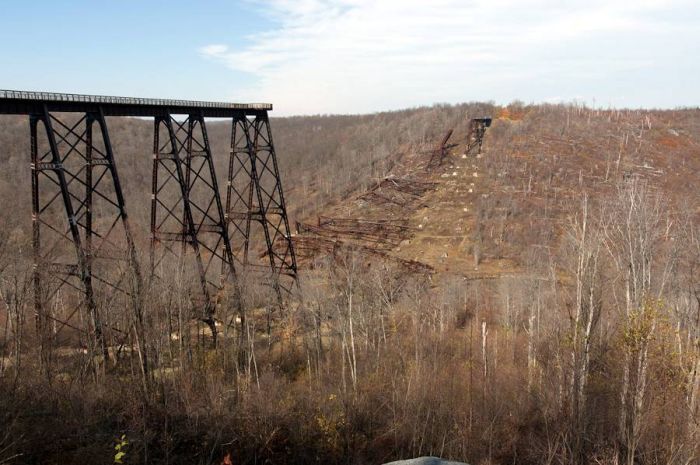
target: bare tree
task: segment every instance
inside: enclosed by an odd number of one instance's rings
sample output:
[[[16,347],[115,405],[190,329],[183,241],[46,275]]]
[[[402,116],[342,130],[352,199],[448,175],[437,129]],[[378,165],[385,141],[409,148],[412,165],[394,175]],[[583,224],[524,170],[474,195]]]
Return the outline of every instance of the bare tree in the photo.
[[[583,459],[583,445],[585,437],[585,422],[588,416],[586,390],[589,377],[592,337],[599,320],[602,308],[601,289],[601,270],[600,257],[603,250],[603,229],[596,218],[592,215],[588,195],[584,194],[581,204],[580,212],[570,219],[566,232],[565,238],[570,256],[576,261],[573,267],[575,282],[574,296],[572,304],[573,314],[570,321],[571,342],[571,373],[569,389],[571,425],[573,440],[572,448],[575,460],[579,461]]]
[[[652,194],[645,182],[634,177],[619,188],[618,196],[608,212],[611,219],[605,230],[605,245],[616,272],[615,280],[622,295],[614,294],[622,310],[623,324],[623,370],[620,397],[619,432],[626,463],[630,465],[634,463],[643,424],[644,400],[648,382],[648,358],[649,344],[654,335],[660,305],[658,301],[662,294],[673,267],[673,255],[663,254],[664,220],[665,207],[659,196]]]

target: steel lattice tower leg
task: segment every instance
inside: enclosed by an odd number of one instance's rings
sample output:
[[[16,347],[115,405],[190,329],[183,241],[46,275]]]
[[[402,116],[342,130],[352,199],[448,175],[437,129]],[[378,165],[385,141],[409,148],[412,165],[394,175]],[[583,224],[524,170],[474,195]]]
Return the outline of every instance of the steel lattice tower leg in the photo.
[[[467,138],[467,144],[465,154],[468,155],[476,148],[476,153],[480,154],[482,150],[483,140],[486,129],[491,125],[491,118],[475,118],[470,120],[469,131]]]
[[[66,327],[92,334],[96,350],[100,351],[107,357],[108,333],[128,334],[128,328],[111,315],[110,308],[126,308],[125,304],[116,300],[132,297],[139,291],[140,274],[120,183],[105,119],[102,110],[85,114],[73,123],[63,122],[44,108],[43,113],[30,115],[33,236],[34,262],[33,281],[37,328],[42,338],[57,339]],[[85,308],[89,323],[85,329],[79,311]],[[133,276],[137,283],[124,283],[127,275]],[[99,131],[93,132],[96,123]]]
[[[191,114],[183,123],[171,117],[156,118],[154,128],[154,149],[151,218],[151,269],[156,275],[168,253],[182,261],[189,247],[192,251],[199,282],[198,289],[192,293],[193,306],[203,309],[202,320],[207,323],[216,337],[214,314],[216,304],[211,296],[217,296],[225,282],[236,277],[232,253],[205,123],[203,117]],[[179,252],[172,247],[173,243],[181,244]],[[161,129],[164,133],[164,143],[160,143]]]
[[[290,292],[293,285],[297,280],[297,264],[292,242],[280,176],[267,112],[261,112],[252,119],[244,115],[233,119],[231,150],[228,181],[226,210],[229,224],[229,232],[234,249],[234,259],[248,269],[257,270],[266,269],[271,271],[273,286],[281,299],[281,291]],[[254,255],[251,245],[264,236],[265,249]],[[267,261],[268,265],[263,265],[259,259]],[[292,279],[287,281],[280,279],[284,276]]]

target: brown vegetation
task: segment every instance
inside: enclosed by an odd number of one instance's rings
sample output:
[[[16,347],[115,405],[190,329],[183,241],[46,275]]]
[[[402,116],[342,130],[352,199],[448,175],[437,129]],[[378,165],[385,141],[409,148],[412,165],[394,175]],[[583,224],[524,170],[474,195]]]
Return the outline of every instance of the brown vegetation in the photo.
[[[212,348],[209,328],[193,319],[187,304],[189,270],[174,268],[165,280],[148,283],[138,301],[144,313],[143,344],[110,345],[107,361],[95,354],[84,335],[66,341],[35,333],[30,279],[31,248],[27,122],[21,118],[1,119],[0,229],[0,463],[113,463],[117,444],[124,463],[287,463],[378,463],[417,455],[437,455],[473,463],[642,464],[700,463],[700,176],[700,112],[696,110],[660,111],[598,111],[576,106],[513,106],[503,108],[486,105],[437,106],[375,115],[298,117],[272,121],[290,213],[310,235],[334,243],[305,261],[300,290],[283,308],[275,308],[272,292],[252,275],[241,272],[241,302],[224,292],[217,307],[218,341]],[[140,250],[147,250],[151,122],[112,118],[109,126]],[[450,142],[464,144],[469,116],[500,116],[486,132],[483,155],[463,158],[464,145],[454,148],[439,167],[426,168],[431,152],[448,128],[456,128]],[[222,123],[208,126],[222,177],[229,126]],[[407,270],[402,261],[418,261],[435,271],[429,274]],[[111,318],[129,318],[129,309],[116,309]],[[148,370],[143,372],[139,357],[148,357]],[[372,192],[397,201],[378,201]]]

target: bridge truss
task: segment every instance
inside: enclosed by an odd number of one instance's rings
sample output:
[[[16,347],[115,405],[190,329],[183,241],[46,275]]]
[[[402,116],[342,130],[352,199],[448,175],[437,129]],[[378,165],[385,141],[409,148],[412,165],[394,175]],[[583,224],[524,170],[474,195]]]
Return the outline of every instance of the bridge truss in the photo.
[[[154,123],[149,269],[152,276],[166,275],[170,256],[197,277],[189,295],[194,313],[216,333],[215,310],[217,297],[228,282],[237,288],[237,274],[243,267],[247,271],[265,271],[280,300],[289,292],[297,281],[297,269],[280,177],[268,116],[270,104],[246,104],[44,93],[0,90],[0,114],[29,115],[34,266],[33,281],[37,331],[56,339],[67,327],[92,336],[84,340],[106,355],[108,346],[142,324],[140,299],[143,273],[140,265],[106,121],[107,116],[153,117]],[[228,118],[233,122],[225,205],[222,200],[205,122],[207,117]],[[110,311],[118,307],[135,309],[130,315]],[[264,254],[252,254],[262,246]]]

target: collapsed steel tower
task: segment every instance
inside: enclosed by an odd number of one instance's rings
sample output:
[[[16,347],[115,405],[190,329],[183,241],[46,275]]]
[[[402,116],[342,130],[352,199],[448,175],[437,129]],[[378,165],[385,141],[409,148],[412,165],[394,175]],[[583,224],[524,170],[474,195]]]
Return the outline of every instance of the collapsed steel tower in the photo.
[[[117,116],[153,117],[154,121],[149,268],[153,275],[163,274],[162,267],[170,254],[195,273],[198,282],[189,295],[199,318],[209,324],[215,335],[214,314],[216,295],[228,281],[235,283],[238,267],[255,268],[256,262],[248,257],[259,239],[253,226],[257,224],[264,238],[265,261],[279,298],[296,283],[297,268],[268,116],[272,105],[150,99],[0,90],[0,114],[28,115],[31,145],[31,176],[34,265],[33,280],[37,330],[42,332],[51,327],[54,337],[67,327],[93,334],[102,351],[106,350],[105,332],[126,334],[132,324],[139,324],[140,314],[135,321],[118,321],[108,311],[120,302],[139,299],[142,273],[105,118]],[[230,118],[233,128],[225,205],[222,201],[205,123],[206,117]],[[79,298],[67,298],[68,289],[76,292]]]

